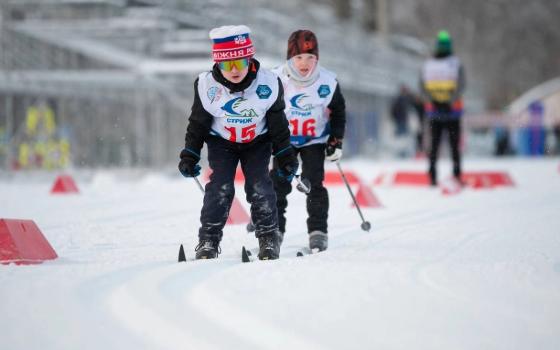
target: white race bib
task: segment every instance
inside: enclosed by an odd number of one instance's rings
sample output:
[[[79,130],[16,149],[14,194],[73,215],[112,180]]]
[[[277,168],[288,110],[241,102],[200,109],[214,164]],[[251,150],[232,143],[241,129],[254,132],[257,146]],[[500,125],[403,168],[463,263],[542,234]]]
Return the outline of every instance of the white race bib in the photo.
[[[442,59],[431,59],[425,63],[422,72],[424,87],[434,101],[443,103],[450,102],[453,94],[457,88],[460,66],[460,62],[458,58],[454,56],[452,56]]]
[[[328,124],[330,119],[330,111],[328,107],[332,99],[337,83],[335,74],[321,67],[320,68],[319,78],[312,84],[306,87],[302,87],[292,83],[288,77],[283,73],[283,66],[272,71],[278,74],[282,81],[284,89],[284,97],[286,106],[285,113],[289,123],[291,135],[291,142],[294,146],[299,147],[320,143],[324,143],[327,141],[329,134]]]
[[[212,76],[211,72],[206,72],[199,75],[198,92],[204,109],[214,116],[211,128],[211,134],[216,135],[235,143],[249,143],[258,136],[267,132],[267,126],[265,116],[267,111],[274,103],[278,97],[278,81],[276,76],[269,71],[261,68],[258,72],[257,76],[250,86],[242,92],[230,93],[228,89],[216,81]]]

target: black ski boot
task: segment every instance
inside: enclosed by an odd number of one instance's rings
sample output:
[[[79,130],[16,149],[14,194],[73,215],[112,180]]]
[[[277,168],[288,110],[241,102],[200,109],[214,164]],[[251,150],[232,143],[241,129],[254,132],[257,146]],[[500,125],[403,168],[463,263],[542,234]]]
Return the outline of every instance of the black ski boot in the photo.
[[[311,250],[315,250],[318,249],[319,251],[323,251],[327,249],[328,247],[328,237],[327,233],[320,231],[312,231],[309,235],[309,246]]]
[[[198,244],[195,248],[196,255],[196,259],[212,259],[217,258],[220,253],[221,253],[221,249],[219,245],[219,241],[210,240],[208,239],[201,239]]]
[[[280,247],[279,242],[279,238],[277,233],[270,233],[272,234],[267,234],[259,237],[259,252],[258,256],[260,260],[274,260],[279,258]]]

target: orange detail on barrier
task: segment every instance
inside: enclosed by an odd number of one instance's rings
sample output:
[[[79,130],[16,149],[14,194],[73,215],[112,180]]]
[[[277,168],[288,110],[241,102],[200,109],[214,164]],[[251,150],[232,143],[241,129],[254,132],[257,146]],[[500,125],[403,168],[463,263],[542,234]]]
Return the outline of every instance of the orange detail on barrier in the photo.
[[[250,218],[248,214],[240,202],[236,197],[234,197],[227,221],[226,224],[245,224],[249,222]]]
[[[0,263],[5,264],[14,263],[19,264],[36,264],[41,263],[46,260],[56,259],[58,257],[56,253],[35,223],[31,220],[4,219],[0,219]]]
[[[75,183],[73,178],[69,175],[59,175],[56,179],[51,190],[51,194],[61,194],[78,193],[79,191]]]

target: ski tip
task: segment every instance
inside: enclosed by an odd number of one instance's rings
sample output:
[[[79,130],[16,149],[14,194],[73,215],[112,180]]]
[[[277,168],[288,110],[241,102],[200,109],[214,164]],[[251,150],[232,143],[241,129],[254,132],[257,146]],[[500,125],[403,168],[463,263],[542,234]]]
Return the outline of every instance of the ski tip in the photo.
[[[186,262],[186,258],[183,246],[181,243],[178,256],[178,262]]]
[[[250,255],[251,255],[249,251],[243,245],[242,250],[242,262],[245,263],[250,262]]]

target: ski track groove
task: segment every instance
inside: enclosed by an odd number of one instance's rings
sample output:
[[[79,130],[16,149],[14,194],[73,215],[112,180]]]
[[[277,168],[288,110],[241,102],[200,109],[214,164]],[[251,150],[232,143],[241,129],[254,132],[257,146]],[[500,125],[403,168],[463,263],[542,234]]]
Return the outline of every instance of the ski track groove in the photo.
[[[150,343],[156,349],[182,349],[186,348],[209,349],[243,348],[274,349],[293,348],[322,349],[322,347],[308,340],[287,332],[257,316],[246,312],[240,307],[230,305],[204,285],[207,281],[234,268],[245,268],[244,264],[231,258],[223,257],[213,261],[194,261],[171,265],[167,263],[144,265],[124,269],[127,273],[118,271],[96,278],[111,281],[102,293],[102,303],[107,310],[122,327],[136,336]],[[279,343],[271,343],[266,340],[272,338],[283,340]],[[247,331],[259,328],[259,332]]]
[[[182,295],[188,296],[196,285],[215,274],[232,266],[230,260],[218,260],[214,261],[194,262],[181,264],[165,265],[151,268],[138,272],[115,287],[106,297],[106,303],[113,314],[127,329],[151,342],[157,349],[182,349],[189,347],[200,349],[220,349],[224,347],[215,343],[220,340],[213,335],[214,331],[220,333],[224,332],[227,339],[233,336],[213,325],[208,328],[208,319],[205,314],[185,303],[180,300]]]

